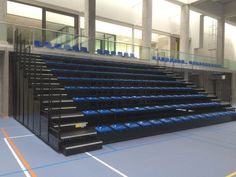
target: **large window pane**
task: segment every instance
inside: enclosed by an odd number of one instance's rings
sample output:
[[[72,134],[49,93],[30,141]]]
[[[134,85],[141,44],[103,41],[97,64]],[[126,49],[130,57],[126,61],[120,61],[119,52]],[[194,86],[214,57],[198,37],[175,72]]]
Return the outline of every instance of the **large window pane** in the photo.
[[[73,45],[75,44],[73,35],[68,35],[64,33],[67,33],[74,34],[75,25],[74,22],[74,17],[60,14],[52,12],[47,11],[46,14],[46,29],[49,29],[53,31],[46,31],[46,41],[49,41],[55,43],[68,44]],[[60,31],[58,32],[52,32],[54,31]]]
[[[31,34],[31,30],[28,29],[24,27],[20,27],[20,25],[23,26],[30,26],[40,28],[42,27],[42,9],[37,7],[23,4],[9,1],[7,3],[7,22],[10,23],[15,24],[19,24],[18,28],[17,29],[21,32],[23,40],[25,40],[28,44],[32,38]],[[13,41],[13,27],[12,25],[8,25],[7,28],[7,41],[10,43],[14,42]]]

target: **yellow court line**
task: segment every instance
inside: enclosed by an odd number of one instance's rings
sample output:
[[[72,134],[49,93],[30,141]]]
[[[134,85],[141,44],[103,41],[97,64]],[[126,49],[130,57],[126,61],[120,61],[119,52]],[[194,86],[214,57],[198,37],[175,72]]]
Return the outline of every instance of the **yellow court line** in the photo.
[[[32,177],[37,177],[37,176],[33,170],[32,170],[30,166],[27,162],[23,156],[17,148],[15,144],[13,142],[9,137],[5,130],[2,128],[0,128],[0,130],[4,135],[7,140],[17,155],[25,167],[29,172],[31,176]]]
[[[227,177],[236,177],[236,172],[232,173],[226,176]]]

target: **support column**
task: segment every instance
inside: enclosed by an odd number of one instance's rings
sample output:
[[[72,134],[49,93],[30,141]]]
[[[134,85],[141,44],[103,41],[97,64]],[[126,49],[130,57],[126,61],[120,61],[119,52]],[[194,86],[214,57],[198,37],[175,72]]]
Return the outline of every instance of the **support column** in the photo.
[[[232,79],[231,84],[232,86],[231,95],[232,93],[231,98],[231,103],[233,107],[236,107],[236,73],[232,73]]]
[[[0,80],[0,116],[3,117],[7,117],[9,114],[9,54],[7,50],[0,52],[0,75],[1,73]]]
[[[200,19],[199,30],[199,48],[203,48],[204,40],[204,15],[200,15]]]
[[[190,9],[189,5],[183,5],[181,8],[181,16],[180,33],[180,52],[187,53],[189,53],[189,23],[190,23],[189,19]]]
[[[185,81],[189,81],[189,73],[186,69],[184,72],[184,79]]]
[[[86,0],[85,3],[85,35],[88,36],[88,48],[91,54],[95,52],[95,46],[96,28],[96,0]]]
[[[144,46],[142,50],[142,55],[141,55],[143,59],[149,59],[150,55],[150,51],[152,36],[152,0],[143,0],[142,18],[142,46]]]
[[[133,25],[132,30],[132,53],[134,53],[134,51],[135,45],[134,47],[135,41],[135,27]]]
[[[6,22],[7,14],[7,0],[0,0],[0,22],[4,22],[2,23]],[[7,42],[7,26],[3,24],[1,24],[0,27],[0,44],[3,43],[1,44],[6,44]]]
[[[222,18],[217,20],[217,42],[216,53],[217,63],[220,64],[224,64],[224,54],[225,32],[225,18]]]

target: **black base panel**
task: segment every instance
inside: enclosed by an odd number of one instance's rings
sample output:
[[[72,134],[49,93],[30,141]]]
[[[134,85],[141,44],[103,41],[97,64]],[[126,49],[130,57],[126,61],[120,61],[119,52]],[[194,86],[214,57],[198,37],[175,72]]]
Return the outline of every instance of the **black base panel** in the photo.
[[[84,147],[71,150],[67,150],[63,149],[62,152],[65,156],[67,156],[77,154],[91,151],[96,150],[102,149],[102,144],[96,144],[98,145],[93,145]]]

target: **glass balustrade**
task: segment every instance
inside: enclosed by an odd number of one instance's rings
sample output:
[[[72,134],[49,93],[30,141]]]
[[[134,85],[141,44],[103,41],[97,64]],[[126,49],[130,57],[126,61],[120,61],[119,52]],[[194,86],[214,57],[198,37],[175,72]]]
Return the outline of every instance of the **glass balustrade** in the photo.
[[[85,48],[89,50],[89,45],[94,42],[94,51],[89,51],[91,53],[96,54],[113,55],[125,57],[133,59],[137,59],[147,61],[155,62],[159,62],[160,64],[177,66],[181,65],[181,67],[187,64],[191,66],[192,68],[197,67],[207,67],[211,68],[216,67],[220,68],[221,67],[236,71],[236,61],[225,59],[223,66],[218,66],[216,58],[212,57],[196,55],[184,53],[177,51],[166,50],[162,49],[158,49],[146,47],[139,45],[135,45],[117,41],[106,39],[90,39],[85,36],[81,36],[70,33],[66,33],[61,31],[57,31],[46,29],[37,28],[5,23],[0,23],[0,41],[7,41],[8,44],[13,45],[14,43],[14,33],[16,29],[21,33],[22,37],[26,44],[32,45],[34,48],[34,42],[37,41],[41,42],[45,48],[51,48],[53,49],[58,48],[73,51],[73,46],[77,46],[78,49]],[[154,56],[157,60],[152,60]]]

